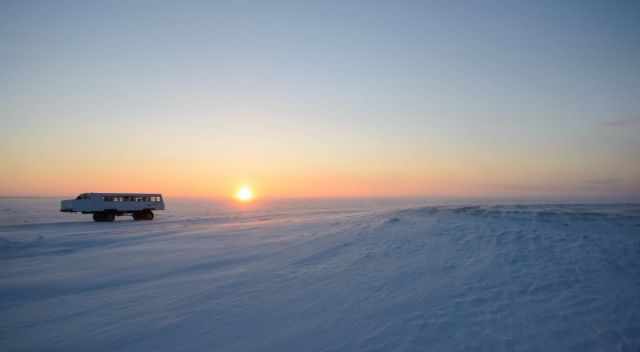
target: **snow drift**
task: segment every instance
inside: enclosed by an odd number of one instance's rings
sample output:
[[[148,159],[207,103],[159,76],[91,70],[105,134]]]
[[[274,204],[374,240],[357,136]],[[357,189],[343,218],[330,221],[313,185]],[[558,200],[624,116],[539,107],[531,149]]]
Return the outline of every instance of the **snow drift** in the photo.
[[[458,351],[466,350],[509,351],[586,351],[605,350],[637,351],[640,347],[640,206],[629,205],[512,205],[504,206],[430,206],[393,210],[280,212],[239,216],[164,217],[153,223],[124,221],[108,224],[73,222],[0,226],[0,345],[7,351],[57,350],[74,351],[150,350],[159,351]]]

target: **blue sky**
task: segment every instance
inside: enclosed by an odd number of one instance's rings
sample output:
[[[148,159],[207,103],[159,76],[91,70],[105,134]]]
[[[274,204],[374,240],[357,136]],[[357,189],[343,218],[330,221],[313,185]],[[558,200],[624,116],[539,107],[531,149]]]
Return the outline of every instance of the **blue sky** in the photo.
[[[171,185],[168,193],[220,195],[238,181],[260,184],[264,193],[274,195],[425,195],[623,197],[640,193],[640,27],[640,3],[632,1],[579,1],[495,2],[409,1],[387,2],[359,1],[259,1],[145,2],[19,1],[6,3],[0,17],[0,93],[2,124],[0,145],[6,157],[0,194],[14,194],[16,184],[39,193],[71,192],[100,185],[81,180],[61,181],[60,175],[75,169],[110,179],[116,188],[128,181],[126,175],[111,171],[119,164],[143,165],[150,170],[168,169],[171,176],[200,185],[193,189]],[[151,173],[137,175],[140,181],[151,178],[157,189],[168,181]],[[305,178],[321,184],[324,191],[312,190]],[[284,179],[287,187],[275,184]]]

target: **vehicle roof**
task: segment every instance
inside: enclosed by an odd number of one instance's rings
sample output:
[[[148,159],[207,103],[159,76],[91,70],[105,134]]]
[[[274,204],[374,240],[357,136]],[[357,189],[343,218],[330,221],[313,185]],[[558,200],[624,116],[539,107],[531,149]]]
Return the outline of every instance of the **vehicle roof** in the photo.
[[[90,193],[81,193],[85,195],[108,196],[161,196],[161,194],[159,193],[96,193],[92,192]]]

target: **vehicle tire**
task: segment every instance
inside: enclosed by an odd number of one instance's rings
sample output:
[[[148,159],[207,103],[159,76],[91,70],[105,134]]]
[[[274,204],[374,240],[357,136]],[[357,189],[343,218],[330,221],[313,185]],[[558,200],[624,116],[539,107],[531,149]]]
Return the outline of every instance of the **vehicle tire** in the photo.
[[[110,212],[95,212],[97,213],[93,213],[93,220],[96,222],[111,222],[115,220],[115,214]]]
[[[154,215],[151,210],[143,210],[145,211],[134,212],[132,215],[134,220],[138,221],[143,220],[153,220],[154,216]]]

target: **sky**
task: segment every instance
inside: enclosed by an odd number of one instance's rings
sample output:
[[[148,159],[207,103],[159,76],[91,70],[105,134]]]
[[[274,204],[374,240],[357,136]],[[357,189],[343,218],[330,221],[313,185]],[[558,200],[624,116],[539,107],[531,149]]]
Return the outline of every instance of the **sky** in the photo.
[[[400,196],[453,197],[595,198],[622,199],[640,198],[640,2],[630,1],[233,1],[3,1],[0,21],[0,196],[55,196],[90,192],[158,192],[175,196],[228,197],[242,184],[248,184],[261,197],[377,197]]]

